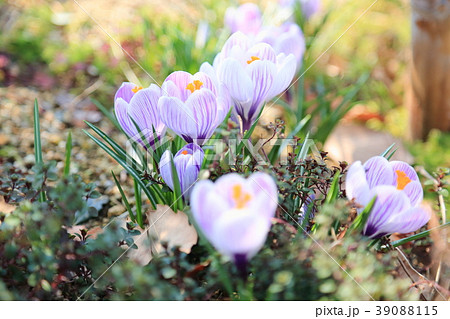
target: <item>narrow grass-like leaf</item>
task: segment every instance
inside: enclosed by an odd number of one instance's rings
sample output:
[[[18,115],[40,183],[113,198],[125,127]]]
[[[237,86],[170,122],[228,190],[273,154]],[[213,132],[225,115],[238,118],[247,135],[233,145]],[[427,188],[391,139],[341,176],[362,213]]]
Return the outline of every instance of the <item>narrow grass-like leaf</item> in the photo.
[[[355,219],[351,225],[348,232],[346,233],[350,233],[354,231],[362,231],[369,217],[373,207],[376,201],[376,197],[374,197],[368,204],[364,209]]]
[[[387,157],[389,152],[390,152],[395,145],[395,143],[394,143],[388,147],[381,155],[380,153],[380,156],[385,157]]]
[[[128,163],[131,163],[135,169],[140,169],[142,168],[140,164],[136,162],[136,160],[127,154],[125,150],[120,146],[112,139],[105,133],[94,125],[86,121],[84,122],[109,145],[119,158],[120,158]],[[87,134],[89,133],[85,131],[86,135]]]
[[[124,161],[121,157],[105,144],[101,141],[85,130],[82,131],[89,136],[93,141],[110,155],[114,159],[136,180],[137,180],[146,195],[151,203],[154,209],[156,209],[156,201],[154,196],[149,190],[143,182],[139,173],[132,167],[128,165],[126,161]]]
[[[289,134],[287,138],[283,140],[281,144],[274,145],[268,155],[268,157],[271,163],[274,164],[279,157],[280,157],[283,150],[287,147],[290,140],[300,132],[310,120],[312,116],[308,115],[297,124],[297,125]]]
[[[337,200],[339,193],[339,186],[340,172],[336,172],[336,174],[335,174],[331,185],[328,191],[325,203],[328,204],[335,202]]]
[[[91,101],[110,121],[114,126],[120,130],[122,130],[121,126],[120,125],[115,117],[111,111],[109,110],[104,106],[97,100],[93,98],[91,98]]]
[[[172,157],[170,163],[171,164],[172,176],[172,180],[174,188],[173,197],[173,203],[175,210],[175,212],[180,209],[181,211],[183,208],[181,187],[179,178],[174,162]]]
[[[35,155],[35,159],[36,165],[42,165],[43,163],[42,149],[41,144],[40,129],[39,108],[37,99],[35,99],[34,106],[34,141]],[[46,198],[44,190],[42,190],[39,194],[38,198],[39,202],[45,202]]]
[[[141,228],[144,228],[143,220],[142,207],[141,188],[138,181],[135,178],[134,181],[135,200],[136,210],[136,221]]]
[[[69,131],[66,142],[65,155],[64,175],[66,177],[68,177],[70,173],[71,160],[72,144],[72,135],[70,131]]]
[[[404,238],[393,242],[391,242],[391,244],[393,247],[397,247],[407,243],[411,241],[427,237],[428,236],[432,233],[431,232],[448,227],[450,224],[450,222],[448,222],[435,228],[431,230],[427,230],[423,232]]]
[[[136,219],[130,205],[124,192],[120,184],[113,171],[111,171],[112,175],[117,187],[118,188],[122,198],[122,200],[127,210],[131,220],[135,223]]]

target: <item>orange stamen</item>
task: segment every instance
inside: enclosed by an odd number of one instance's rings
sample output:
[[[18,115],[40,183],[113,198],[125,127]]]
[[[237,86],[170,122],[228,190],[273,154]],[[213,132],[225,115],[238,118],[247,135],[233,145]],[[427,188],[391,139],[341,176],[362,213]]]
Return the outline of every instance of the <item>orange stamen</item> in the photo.
[[[260,58],[256,56],[251,56],[251,60],[249,60],[248,59],[247,64],[251,64],[253,62],[257,60],[260,60]]]
[[[397,178],[397,189],[402,190],[411,182],[411,179],[407,176],[405,172],[398,170],[396,170]]]
[[[236,209],[241,209],[247,206],[248,203],[251,199],[251,195],[248,193],[244,193],[242,189],[242,185],[237,184],[233,186],[232,191],[232,197],[236,204]]]
[[[138,86],[140,87],[136,86],[132,89],[133,94],[134,93],[136,93],[142,89],[144,88],[140,86]]]
[[[188,84],[186,87],[186,89],[191,91],[192,94],[195,91],[200,89],[203,84],[202,82],[198,80],[194,80],[193,82]]]
[[[184,150],[184,152],[183,150],[181,154],[186,155],[188,155],[188,151]]]

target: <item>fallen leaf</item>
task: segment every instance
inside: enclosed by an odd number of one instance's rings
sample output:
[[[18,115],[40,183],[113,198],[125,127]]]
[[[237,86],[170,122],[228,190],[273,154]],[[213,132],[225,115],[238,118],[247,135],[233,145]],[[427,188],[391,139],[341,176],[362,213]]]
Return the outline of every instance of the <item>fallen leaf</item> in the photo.
[[[7,214],[10,213],[15,210],[16,206],[8,204],[5,202],[3,196],[0,196],[0,212]]]
[[[144,266],[149,263],[154,255],[162,253],[163,249],[162,242],[167,243],[169,249],[178,246],[181,252],[190,253],[192,246],[197,244],[198,236],[194,226],[189,224],[188,216],[183,212],[179,210],[176,214],[169,206],[161,205],[157,205],[156,211],[149,211],[147,214],[149,225],[148,231],[141,231],[141,234],[134,236],[135,244],[139,247],[136,249],[130,249],[128,253],[129,258]]]

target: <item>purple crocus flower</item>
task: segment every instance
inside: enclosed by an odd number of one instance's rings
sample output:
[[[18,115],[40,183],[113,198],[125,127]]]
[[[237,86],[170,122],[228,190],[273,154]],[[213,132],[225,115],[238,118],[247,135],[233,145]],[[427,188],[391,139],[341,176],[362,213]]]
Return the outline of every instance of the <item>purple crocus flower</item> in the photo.
[[[262,17],[261,12],[259,8],[256,4],[252,3],[245,3],[237,8],[231,7],[226,10],[225,15],[225,25],[230,29],[232,33],[239,31],[249,35],[254,35],[259,32],[262,24]]]
[[[379,156],[371,157],[363,166],[359,160],[352,164],[347,174],[346,183],[346,190],[347,196],[350,200],[354,200],[359,207],[357,212],[361,212],[366,205],[375,197],[377,197],[362,234],[372,238],[378,238],[390,233],[407,233],[415,231],[425,225],[428,221],[430,217],[427,211],[420,207],[423,197],[423,190],[416,172],[411,166],[404,162],[400,161],[396,161],[390,162],[383,157]]]
[[[256,254],[263,246],[271,226],[271,220],[274,216],[277,206],[277,187],[272,177],[265,173],[258,172],[251,175],[246,179],[235,173],[228,174],[221,177],[214,183],[208,180],[199,181],[194,187],[191,197],[191,207],[194,218],[206,237],[218,251],[234,260],[238,267],[245,266],[246,262]]]
[[[162,88],[164,95],[158,102],[158,106],[162,122],[189,143],[193,142],[200,145],[204,144],[212,135],[215,129],[221,124],[228,112],[230,107],[227,99],[221,95],[219,89],[207,74],[200,72],[193,75],[187,72],[181,71],[176,71],[169,75],[163,83]]]
[[[171,162],[173,161],[179,180],[181,191],[183,198],[188,199],[192,190],[192,186],[197,180],[204,157],[204,152],[200,146],[191,143],[186,145],[182,148],[173,156],[170,150],[166,150],[162,156],[159,165],[161,176],[167,185],[174,191],[174,185],[172,173],[172,166]]]
[[[116,93],[114,101],[114,107],[117,120],[124,131],[128,136],[138,142],[146,148],[148,144],[153,147],[154,143],[154,132],[159,139],[165,133],[166,128],[160,117],[157,105],[161,95],[161,90],[157,85],[152,84],[147,88],[143,88],[132,83],[124,82]],[[141,130],[140,134],[135,125],[131,119],[133,119]],[[148,140],[142,141],[141,134]]]
[[[206,73],[211,74],[216,73],[218,82],[224,85],[234,105],[233,111],[235,116],[239,116],[242,122],[242,128],[244,131],[249,129],[258,116],[265,102],[271,99],[282,92],[288,87],[294,76],[296,68],[296,60],[293,54],[286,55],[282,53],[277,56],[274,49],[267,43],[255,43],[241,32],[236,32],[227,40],[221,52],[215,57],[213,66],[206,62],[201,66],[200,70]]]
[[[295,56],[297,64],[297,71],[299,70],[302,64],[303,55],[304,55],[306,48],[304,36],[302,31],[298,25],[291,22],[287,22],[282,25],[278,27],[276,26],[265,27],[257,34],[256,39],[257,42],[264,42],[270,44],[278,55],[279,54],[283,53],[286,55],[292,54]]]

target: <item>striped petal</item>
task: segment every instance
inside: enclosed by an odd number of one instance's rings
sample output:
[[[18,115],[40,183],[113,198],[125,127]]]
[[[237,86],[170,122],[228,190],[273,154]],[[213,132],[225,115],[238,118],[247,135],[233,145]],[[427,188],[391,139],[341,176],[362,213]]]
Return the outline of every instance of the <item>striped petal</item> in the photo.
[[[134,95],[133,89],[136,87],[139,87],[135,84],[130,82],[124,82],[116,92],[114,100],[116,100],[120,98],[124,100],[125,102],[129,103],[131,99]]]
[[[376,156],[371,158],[364,164],[364,168],[366,172],[366,176],[369,186],[371,189],[379,185],[394,185],[395,176],[392,168],[386,158],[380,156]]]
[[[372,191],[372,195],[376,196],[376,200],[368,219],[364,229],[363,234],[372,238],[382,237],[380,236],[387,234],[386,230],[389,229],[389,222],[397,215],[410,208],[410,202],[408,197],[403,192],[398,190],[393,186],[382,185],[375,187]]]
[[[166,97],[164,96],[159,99],[158,106],[162,122],[169,128],[173,130],[176,134],[182,137],[190,144],[193,140],[193,136],[197,136],[197,124],[194,116],[189,108],[182,102],[178,98],[174,97]]]

